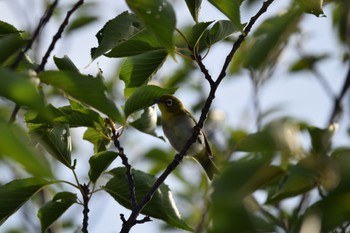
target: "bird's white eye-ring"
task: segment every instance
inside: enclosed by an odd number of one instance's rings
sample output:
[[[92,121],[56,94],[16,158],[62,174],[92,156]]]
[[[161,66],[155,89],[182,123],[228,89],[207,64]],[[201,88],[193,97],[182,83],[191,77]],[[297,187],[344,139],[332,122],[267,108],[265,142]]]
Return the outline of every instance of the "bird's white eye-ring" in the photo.
[[[173,105],[173,100],[171,99],[167,99],[166,101],[166,105],[170,107],[171,106]]]

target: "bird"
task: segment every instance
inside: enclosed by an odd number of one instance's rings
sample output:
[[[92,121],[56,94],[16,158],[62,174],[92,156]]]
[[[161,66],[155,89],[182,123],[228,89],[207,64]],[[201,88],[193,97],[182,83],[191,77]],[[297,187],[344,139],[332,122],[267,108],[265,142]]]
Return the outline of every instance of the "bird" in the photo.
[[[190,112],[185,109],[182,103],[179,99],[172,95],[167,94],[163,95],[155,101],[160,109],[162,122],[162,128],[165,135],[168,140],[174,149],[179,152],[184,148],[186,143],[193,133],[193,129],[197,123],[195,119]],[[193,143],[186,153],[186,155],[190,156],[202,166],[209,180],[213,180],[215,174],[220,174],[219,170],[213,161],[214,159],[209,143],[205,134],[201,128],[197,140]]]

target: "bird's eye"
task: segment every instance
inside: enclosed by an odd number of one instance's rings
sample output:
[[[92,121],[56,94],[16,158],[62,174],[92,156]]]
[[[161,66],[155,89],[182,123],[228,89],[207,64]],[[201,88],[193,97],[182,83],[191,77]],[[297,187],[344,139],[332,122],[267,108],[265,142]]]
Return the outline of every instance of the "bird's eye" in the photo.
[[[167,99],[166,101],[166,105],[169,107],[173,105],[173,103],[172,99]]]

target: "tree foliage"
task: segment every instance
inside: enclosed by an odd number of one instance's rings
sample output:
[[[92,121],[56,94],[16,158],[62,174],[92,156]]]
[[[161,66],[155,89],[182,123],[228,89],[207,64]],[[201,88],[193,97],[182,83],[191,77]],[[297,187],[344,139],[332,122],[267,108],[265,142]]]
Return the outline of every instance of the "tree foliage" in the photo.
[[[0,182],[0,227],[12,216],[21,211],[38,218],[41,232],[61,232],[63,226],[85,232],[89,232],[89,213],[97,210],[91,208],[90,201],[99,193],[109,194],[102,197],[109,198],[131,211],[120,210],[119,228],[114,231],[129,232],[137,224],[153,224],[152,219],[160,219],[164,225],[164,230],[177,228],[181,231],[206,232],[348,232],[350,228],[349,181],[350,147],[333,146],[334,135],[341,121],[346,94],[350,85],[349,43],[350,39],[350,4],[345,0],[291,0],[288,5],[277,13],[269,13],[276,0],[209,0],[208,4],[220,12],[223,18],[201,21],[200,14],[211,14],[201,9],[202,0],[184,1],[192,21],[179,26],[176,19],[185,13],[178,10],[178,2],[162,0],[126,0],[127,9],[119,12],[90,37],[96,37],[96,46],[89,49],[92,63],[101,58],[120,61],[116,77],[105,77],[102,69],[91,75],[75,65],[69,54],[61,58],[52,53],[62,37],[79,36],[78,31],[99,20],[101,16],[88,10],[101,4],[79,0],[68,7],[53,1],[47,3],[45,12],[33,32],[13,26],[12,22],[0,21],[0,152],[0,167],[12,174]],[[271,119],[267,117],[274,110],[263,112],[260,105],[259,92],[273,76],[290,41],[303,34],[300,26],[306,17],[324,17],[324,6],[332,10],[326,20],[332,20],[339,45],[344,48],[343,60],[336,60],[349,70],[338,93],[333,93],[327,80],[318,69],[318,64],[329,58],[329,54],[305,54],[300,52],[297,59],[287,70],[292,73],[309,72],[317,77],[333,104],[327,124],[323,127],[289,116]],[[141,134],[147,139],[153,137],[164,139],[157,130],[159,124],[154,106],[156,99],[165,94],[171,94],[184,89],[201,96],[192,109],[201,113],[197,125],[183,150],[178,153],[152,145],[138,155],[149,165],[142,170],[134,166],[129,154],[137,153],[126,145],[135,139],[128,134]],[[253,88],[252,101],[256,115],[254,130],[237,128],[222,120],[215,120],[210,113],[223,81],[245,72],[249,74]],[[203,175],[190,180],[181,162],[186,152],[196,140],[201,128],[207,129],[221,173],[211,182]],[[61,22],[42,56],[34,57],[46,24],[55,18],[55,12]],[[227,46],[220,52],[223,62],[215,72],[207,67],[207,57],[221,45]],[[81,206],[80,224],[63,219],[66,211],[75,206]],[[91,144],[89,156],[80,155],[72,148],[83,140]],[[184,187],[180,191],[167,182],[170,174]],[[76,170],[81,163],[90,165],[87,174],[80,176]],[[70,135],[73,127],[85,130],[82,139]],[[74,178],[63,178],[56,170],[60,166]],[[163,75],[169,61],[177,63],[175,68]],[[27,202],[36,206],[36,210],[24,210]],[[193,82],[192,74],[199,74],[201,80]],[[57,68],[45,68],[48,62],[55,64]],[[19,226],[18,231],[30,231],[26,226]],[[181,205],[187,206],[186,211],[182,211]],[[292,204],[284,205],[292,199]]]

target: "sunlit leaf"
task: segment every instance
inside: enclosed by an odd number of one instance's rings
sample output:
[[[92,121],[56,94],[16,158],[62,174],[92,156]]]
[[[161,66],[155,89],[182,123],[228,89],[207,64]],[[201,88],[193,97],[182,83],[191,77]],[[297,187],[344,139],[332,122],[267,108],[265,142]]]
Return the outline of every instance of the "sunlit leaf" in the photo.
[[[140,213],[156,218],[163,220],[170,225],[176,227],[189,231],[193,231],[184,221],[181,217],[177,208],[171,192],[168,186],[164,184],[162,184],[153,196],[151,200]],[[125,170],[124,166],[119,168],[115,168],[109,172],[113,175],[113,178],[109,180],[104,188],[115,200],[126,208],[131,209],[130,202],[128,181],[125,175]],[[136,198],[140,201],[143,196],[148,192],[156,180],[156,177],[138,170],[133,169],[132,172],[135,184]]]
[[[25,178],[27,179],[14,180],[0,187],[0,226],[13,214],[24,204],[36,193],[51,183],[45,179],[39,178]]]
[[[185,0],[185,1],[193,19],[196,22],[198,22],[198,18],[199,12],[201,6],[202,0]]]
[[[127,88],[139,87],[148,83],[152,77],[156,72],[163,64],[167,56],[167,52],[163,50],[157,50],[135,56],[128,57],[125,61],[121,66],[120,71],[120,79],[124,81]]]
[[[130,98],[128,98],[126,102],[124,107],[124,111],[127,118],[130,114],[131,114],[142,109],[144,109],[154,104],[157,99],[161,96],[165,94],[173,94],[176,90],[178,88],[162,88],[158,86],[152,85],[146,85],[148,86],[143,86],[139,88],[137,88]]]
[[[173,52],[173,33],[175,29],[176,23],[176,18],[175,13],[173,8],[169,2],[165,0],[126,0],[127,4],[142,22],[146,25],[147,29],[153,33],[158,40],[160,44],[168,50],[171,55]]]
[[[111,142],[111,140],[105,136],[104,135],[104,134],[109,135],[110,133],[108,128],[107,127],[103,128],[102,127],[92,128],[90,127],[84,132],[83,139],[88,141],[92,143],[94,146],[94,153],[103,152],[101,151],[106,151]]]
[[[52,200],[48,202],[38,210],[38,218],[40,219],[41,227],[41,232],[45,232],[47,228],[55,222],[63,213],[77,201],[77,197],[76,194],[68,192],[60,192],[55,195]]]

